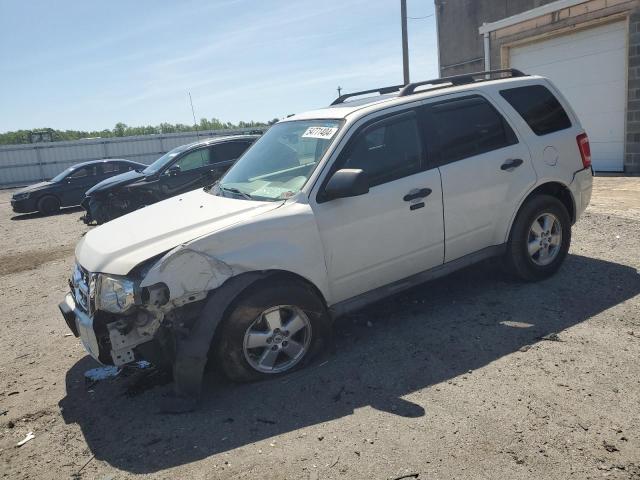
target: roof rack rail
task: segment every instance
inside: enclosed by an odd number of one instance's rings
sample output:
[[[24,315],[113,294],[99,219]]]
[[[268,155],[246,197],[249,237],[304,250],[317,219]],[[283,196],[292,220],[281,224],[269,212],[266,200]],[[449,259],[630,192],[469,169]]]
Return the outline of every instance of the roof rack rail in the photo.
[[[492,75],[507,74],[508,77],[522,77],[527,75],[521,71],[516,69],[501,69],[497,70],[489,70],[438,78],[404,85],[399,85],[350,93],[342,95],[331,103],[332,106],[343,103],[349,98],[372,93],[378,93],[382,95],[399,91],[398,97],[402,97],[410,95],[414,93],[416,88],[426,85],[439,85],[449,83],[453,85],[461,85],[474,83],[478,81],[483,81],[490,80]],[[482,77],[486,77],[482,80],[476,80],[475,77]]]
[[[343,103],[349,98],[356,96],[372,93],[378,93],[381,95],[392,93],[398,91],[404,87],[404,85],[399,85],[395,86],[385,87],[380,88],[344,94],[340,96],[330,104],[333,105],[331,106]]]
[[[509,77],[518,77],[527,76],[522,71],[515,69],[501,69],[497,70],[493,70],[483,71],[438,78],[414,83],[410,83],[403,87],[398,96],[399,98],[413,94],[418,87],[426,85],[436,85],[450,83],[454,86],[474,83],[478,81],[485,81],[490,80],[492,75],[504,74],[508,74]],[[481,80],[476,80],[475,77],[482,77],[486,77]]]

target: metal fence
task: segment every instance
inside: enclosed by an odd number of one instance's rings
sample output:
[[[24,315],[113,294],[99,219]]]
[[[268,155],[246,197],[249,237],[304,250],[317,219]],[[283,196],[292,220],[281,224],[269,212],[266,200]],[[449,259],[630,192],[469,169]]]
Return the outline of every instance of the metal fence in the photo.
[[[250,128],[246,129],[220,130],[108,138],[102,138],[46,143],[0,146],[0,187],[19,186],[52,178],[67,167],[85,161],[114,158],[124,158],[142,163],[149,164],[173,148],[208,137],[249,133],[265,130],[260,128]]]

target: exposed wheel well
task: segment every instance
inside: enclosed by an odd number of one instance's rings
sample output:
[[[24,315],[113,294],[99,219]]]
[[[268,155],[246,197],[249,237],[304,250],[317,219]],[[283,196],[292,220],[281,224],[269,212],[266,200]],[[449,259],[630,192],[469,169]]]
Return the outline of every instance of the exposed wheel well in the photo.
[[[556,197],[563,203],[569,214],[572,225],[575,221],[575,203],[572,195],[569,189],[563,184],[556,182],[548,182],[537,187],[528,195],[523,204],[530,198],[538,194],[544,194]]]
[[[307,286],[322,302],[326,308],[328,308],[326,300],[323,295],[321,291],[311,282],[305,278],[299,275],[289,271],[283,270],[269,270],[262,273],[264,273],[263,281],[264,280],[268,279],[269,281],[281,279],[282,280],[286,279],[296,281],[301,283]],[[258,280],[259,283],[261,280]]]

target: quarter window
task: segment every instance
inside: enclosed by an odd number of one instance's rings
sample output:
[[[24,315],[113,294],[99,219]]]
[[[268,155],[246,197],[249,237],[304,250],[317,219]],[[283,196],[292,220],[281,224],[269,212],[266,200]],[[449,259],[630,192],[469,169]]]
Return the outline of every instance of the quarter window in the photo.
[[[440,164],[444,164],[496,150],[517,143],[516,137],[512,129],[490,103],[482,97],[474,96],[442,103],[431,106],[431,132],[439,143]]]
[[[503,90],[500,93],[520,115],[526,122],[536,135],[540,136],[566,129],[571,127],[571,122],[566,112],[557,99],[547,88],[542,85],[530,85],[528,86],[520,87]]]
[[[348,151],[348,155],[341,168],[362,169],[368,176],[371,187],[377,185],[404,177],[418,172],[421,167],[421,143],[415,114],[404,114],[395,120],[390,119],[371,126],[358,136]]]

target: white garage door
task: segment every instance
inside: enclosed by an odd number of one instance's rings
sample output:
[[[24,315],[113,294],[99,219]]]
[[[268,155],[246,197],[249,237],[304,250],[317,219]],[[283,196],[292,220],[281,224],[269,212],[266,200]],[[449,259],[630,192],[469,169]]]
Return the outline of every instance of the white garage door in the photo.
[[[623,171],[626,94],[626,22],[618,22],[579,31],[547,40],[515,47],[510,50],[510,66],[531,74],[538,74],[548,77],[571,103],[588,135],[590,140],[594,169],[601,171]]]

